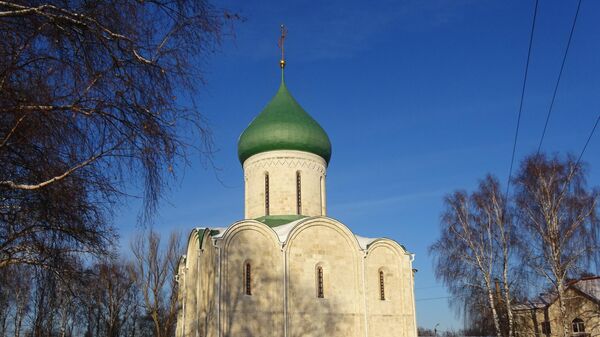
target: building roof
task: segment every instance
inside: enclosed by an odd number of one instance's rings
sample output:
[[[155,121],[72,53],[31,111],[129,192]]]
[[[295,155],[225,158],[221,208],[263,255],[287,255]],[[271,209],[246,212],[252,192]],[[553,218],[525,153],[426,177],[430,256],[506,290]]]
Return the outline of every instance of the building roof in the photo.
[[[596,276],[592,277],[588,277],[572,281],[567,284],[567,288],[572,288],[582,293],[591,299],[600,302],[600,276]],[[557,299],[557,295],[553,293],[545,293],[547,294],[542,294],[536,298],[525,302],[516,304],[512,306],[514,310],[542,309],[552,304]]]
[[[275,227],[283,225],[299,219],[301,219],[307,217],[303,215],[268,215],[270,216],[265,216],[254,219],[265,224],[270,227]]]
[[[525,301],[525,302],[512,305],[513,310],[521,310],[540,309],[544,308],[553,303],[555,299],[554,295],[550,294],[542,294],[534,299]]]
[[[570,286],[578,290],[592,299],[596,301],[600,301],[600,277],[591,277],[575,281]]]
[[[289,233],[301,219],[306,218],[306,216],[300,215],[275,215],[271,216],[265,216],[255,219],[256,220],[266,224],[274,230],[278,236],[281,242],[285,242]],[[360,236],[355,234],[355,236],[359,244],[362,249],[367,249],[369,245],[379,238],[369,238]],[[405,247],[401,245],[402,248],[405,249]]]
[[[275,233],[281,243],[286,242],[291,231],[300,223],[305,220],[309,220],[311,218],[320,218],[318,217],[294,216],[287,216],[272,216],[262,217],[254,220],[259,221],[268,225]],[[214,228],[196,227],[195,230],[197,233],[196,239],[202,241],[205,232],[209,231],[211,236],[215,239],[221,239],[225,234],[229,227],[218,227]],[[353,234],[360,248],[364,250],[368,249],[370,245],[380,240],[391,240],[384,238],[372,238],[364,237],[354,234]],[[409,253],[404,245],[397,244],[407,253]],[[280,222],[279,224],[275,224],[272,222]],[[292,217],[296,217],[293,220]],[[272,224],[267,224],[269,222]]]
[[[328,136],[324,130],[300,105],[291,95],[284,82],[282,72],[282,81],[277,93],[258,116],[253,120],[240,136],[238,142],[238,156],[241,163],[253,155],[272,150],[298,150],[312,153],[322,157],[328,164],[331,156],[331,144]]]

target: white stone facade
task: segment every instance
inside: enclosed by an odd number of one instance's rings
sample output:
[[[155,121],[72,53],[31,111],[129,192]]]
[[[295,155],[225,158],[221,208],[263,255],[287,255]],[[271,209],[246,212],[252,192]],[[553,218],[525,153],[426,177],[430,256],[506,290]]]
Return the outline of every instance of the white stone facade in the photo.
[[[416,337],[416,331],[412,255],[393,240],[355,237],[345,225],[328,217],[317,216],[306,218],[273,228],[254,220],[242,220],[225,229],[195,229],[190,236],[186,256],[181,260],[179,276],[181,308],[177,325],[177,337],[266,337],[270,336],[287,337],[370,337]],[[319,267],[322,268],[322,298],[319,297]],[[251,265],[251,275],[248,279],[245,267]],[[250,283],[251,294],[247,296],[247,279]]]
[[[288,150],[277,150],[260,153],[252,156],[243,163],[245,186],[245,219],[253,219],[268,215],[291,215],[296,214],[308,216],[326,216],[326,208],[325,181],[327,164],[323,158],[312,153]],[[300,195],[300,203],[297,202]],[[297,192],[300,186],[300,193]]]

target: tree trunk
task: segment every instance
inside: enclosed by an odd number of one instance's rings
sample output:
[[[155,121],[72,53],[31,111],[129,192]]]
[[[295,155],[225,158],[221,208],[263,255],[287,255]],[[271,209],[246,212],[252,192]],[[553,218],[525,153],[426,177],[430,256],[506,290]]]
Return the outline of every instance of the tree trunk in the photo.
[[[497,337],[502,337],[502,331],[501,333],[499,318],[495,307],[495,303],[494,296],[490,280],[486,280],[486,285],[488,296],[488,301],[493,317],[494,325],[496,332]]]
[[[509,285],[508,274],[508,253],[505,248],[504,253],[503,251],[504,256],[503,267],[503,291],[504,299],[507,315],[507,330],[508,328],[507,335],[509,337],[513,337],[513,317],[511,305],[510,289]]]
[[[23,308],[20,306],[19,306],[17,311],[15,314],[15,329],[14,333],[15,337],[20,337],[20,331],[22,323],[23,317],[24,308]]]
[[[152,314],[152,316],[154,323],[156,331],[156,337],[162,337],[161,325],[160,322],[158,314],[155,310]]]
[[[558,299],[560,311],[560,322],[562,323],[563,329],[563,336],[565,337],[569,337],[570,335],[570,330],[569,325],[566,318],[567,318],[566,307],[564,301],[565,297],[564,296],[564,291],[565,291],[563,283],[559,282],[557,287]]]
[[[4,336],[5,335],[7,330],[6,325],[8,313],[8,305],[7,303],[5,312],[0,312],[0,336]]]
[[[512,337],[513,335],[514,325],[512,309],[511,307],[510,294],[508,286],[505,282],[504,290],[505,306],[506,306],[507,316],[508,331],[507,333],[508,337]]]

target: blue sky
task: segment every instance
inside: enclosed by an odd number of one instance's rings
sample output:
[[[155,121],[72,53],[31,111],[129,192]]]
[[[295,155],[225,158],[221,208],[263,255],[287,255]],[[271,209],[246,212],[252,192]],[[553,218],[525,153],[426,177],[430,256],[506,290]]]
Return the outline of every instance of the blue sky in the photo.
[[[292,94],[329,134],[334,148],[328,172],[328,213],[362,236],[385,236],[396,240],[415,253],[417,314],[419,326],[460,329],[461,323],[449,307],[446,290],[435,279],[427,248],[438,236],[443,196],[457,189],[472,189],[487,172],[493,173],[505,184],[508,173],[534,1],[503,0],[305,1],[219,1],[215,4],[241,14],[247,19],[234,27],[235,36],[228,35],[218,53],[205,60],[205,84],[195,97],[213,132],[216,150],[213,161],[218,170],[203,164],[194,153],[189,166],[181,169],[161,208],[155,226],[162,231],[178,230],[187,233],[194,226],[225,226],[243,217],[243,174],[235,152],[238,136],[275,93],[279,84],[277,39],[281,22],[288,25],[286,83]],[[600,110],[600,24],[600,1],[584,0],[543,148],[547,152],[579,152]],[[541,0],[517,151],[517,161],[537,149],[577,1]],[[117,213],[116,226],[120,228],[122,246],[126,248],[134,230],[139,205],[133,201]],[[589,145],[584,159],[589,163],[589,184],[600,186],[600,129]]]

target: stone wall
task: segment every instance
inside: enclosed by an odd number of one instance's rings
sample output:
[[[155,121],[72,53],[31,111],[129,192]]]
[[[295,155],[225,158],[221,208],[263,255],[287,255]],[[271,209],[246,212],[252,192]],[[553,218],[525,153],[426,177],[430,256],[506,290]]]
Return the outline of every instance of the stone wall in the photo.
[[[199,259],[199,270],[197,295],[198,325],[198,337],[218,337],[217,326],[217,298],[216,294],[218,285],[216,281],[217,252],[212,242],[209,229],[205,229],[201,237]]]
[[[254,222],[236,224],[228,229],[223,241],[222,248],[223,255],[221,261],[221,292],[222,336],[227,337],[242,336],[281,337],[284,331],[283,314],[283,270],[280,246],[276,235],[271,229],[264,225]],[[248,262],[251,267],[251,295],[245,294],[245,266]]]
[[[179,277],[185,279],[183,290],[184,323],[177,337],[262,337],[266,336],[291,337],[360,337],[364,336],[391,337],[416,337],[412,265],[410,255],[395,241],[380,238],[367,247],[361,247],[356,238],[343,224],[326,217],[314,217],[299,221],[282,237],[278,237],[274,230],[255,220],[244,220],[233,225],[214,239],[205,234],[198,250],[190,237],[186,272]],[[251,263],[251,296],[245,293],[245,263]],[[317,297],[318,282],[317,269],[323,267],[324,298]],[[384,272],[385,300],[380,299],[379,270]],[[196,251],[198,277],[189,272],[194,260],[189,258]],[[191,294],[191,289],[197,290],[196,295]]]
[[[355,337],[364,336],[364,309],[362,288],[361,255],[355,238],[350,231],[334,222],[320,219],[315,219],[298,225],[290,234],[286,244],[288,287],[287,291],[288,311],[288,337],[334,336]],[[324,298],[317,298],[317,269],[320,265],[323,271]]]
[[[197,336],[198,326],[198,304],[197,300],[198,296],[199,281],[198,277],[199,267],[198,259],[199,251],[199,243],[197,237],[197,232],[193,231],[190,237],[186,253],[185,273],[184,288],[186,299],[184,314],[184,318],[185,322],[184,327],[185,334],[188,336]]]
[[[265,198],[265,174],[269,175],[269,215],[288,215],[297,214],[297,192],[296,175],[299,171],[301,178],[301,214],[308,216],[320,216],[326,214],[325,199],[325,187],[326,163],[323,158],[307,152],[286,150],[278,150],[257,154],[249,158],[244,162],[245,194],[245,218],[254,219],[266,215]]]
[[[519,337],[525,337],[529,336],[533,337],[544,336],[563,336],[564,329],[560,317],[560,308],[557,300],[545,308],[541,308],[515,311],[515,329]],[[565,291],[565,303],[567,315],[567,319],[568,335],[577,335],[572,333],[572,321],[576,318],[583,320],[586,334],[581,334],[577,336],[600,336],[600,305],[578,291],[570,288]],[[542,323],[546,321],[550,323],[550,334],[544,334],[542,330]]]
[[[413,282],[412,269],[410,257],[402,251],[398,245],[387,240],[378,240],[370,246],[365,260],[366,288],[366,300],[368,313],[368,328],[370,336],[388,336],[409,337],[413,336],[416,329],[415,322]],[[381,285],[380,272],[383,272],[383,300],[381,294]]]
[[[185,283],[185,264],[186,256],[184,255],[179,258],[178,269],[176,279],[179,285],[177,297],[178,302],[177,309],[177,316],[176,331],[175,333],[176,337],[180,337],[184,336],[184,326],[185,322],[184,317],[184,308],[186,300],[185,292],[183,288]]]

